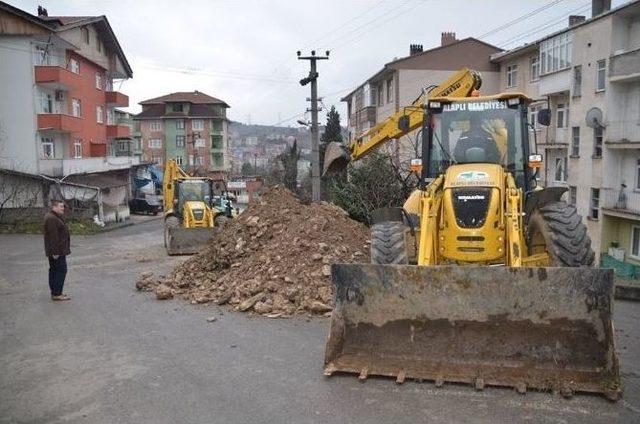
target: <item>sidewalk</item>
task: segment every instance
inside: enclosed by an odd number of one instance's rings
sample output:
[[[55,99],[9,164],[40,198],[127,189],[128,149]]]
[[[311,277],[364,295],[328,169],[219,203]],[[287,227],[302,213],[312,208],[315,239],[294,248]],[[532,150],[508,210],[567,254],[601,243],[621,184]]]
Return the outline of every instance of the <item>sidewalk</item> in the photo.
[[[615,277],[615,298],[618,299],[631,300],[640,301],[640,280],[634,279],[630,279],[619,277]]]

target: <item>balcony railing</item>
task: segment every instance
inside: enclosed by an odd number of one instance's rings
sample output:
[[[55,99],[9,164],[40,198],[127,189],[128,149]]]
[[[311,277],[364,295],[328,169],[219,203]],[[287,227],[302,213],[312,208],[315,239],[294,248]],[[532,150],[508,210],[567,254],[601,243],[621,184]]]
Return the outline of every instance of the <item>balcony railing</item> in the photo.
[[[68,90],[72,88],[78,87],[81,82],[81,78],[80,75],[74,73],[62,67],[56,66],[35,66],[35,80],[38,85],[57,90]]]
[[[637,219],[640,219],[640,193],[630,190],[627,188],[622,191],[620,189],[604,188],[601,191],[601,196],[600,205],[604,214],[610,213],[629,215],[637,215]]]
[[[135,157],[123,157],[108,156],[104,157],[85,158],[73,159],[63,159],[63,169],[64,175],[81,173],[100,172],[119,169],[125,169],[130,167],[133,165],[138,165],[140,162],[139,158]]]
[[[106,91],[105,94],[105,102],[107,105],[121,107],[129,107],[129,97],[122,93],[115,91]]]
[[[125,138],[130,136],[131,132],[130,127],[126,125],[107,125],[106,128],[107,138]]]
[[[605,145],[611,148],[640,148],[640,122],[639,118],[634,120],[618,121],[609,122],[606,128],[605,135]]]
[[[37,119],[38,131],[70,132],[79,132],[82,128],[82,120],[81,118],[63,114],[38,114]]]
[[[610,57],[609,72],[609,77],[611,82],[624,82],[640,80],[640,49],[636,49],[631,51],[616,55]]]

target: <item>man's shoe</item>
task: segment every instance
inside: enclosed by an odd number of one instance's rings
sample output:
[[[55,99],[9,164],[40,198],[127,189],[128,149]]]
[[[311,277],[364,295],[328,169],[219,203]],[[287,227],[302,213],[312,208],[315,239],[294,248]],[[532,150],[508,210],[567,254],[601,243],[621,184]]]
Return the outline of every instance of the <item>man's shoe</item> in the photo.
[[[61,294],[61,295],[52,296],[51,299],[54,301],[66,301],[71,299],[71,298],[65,295]]]

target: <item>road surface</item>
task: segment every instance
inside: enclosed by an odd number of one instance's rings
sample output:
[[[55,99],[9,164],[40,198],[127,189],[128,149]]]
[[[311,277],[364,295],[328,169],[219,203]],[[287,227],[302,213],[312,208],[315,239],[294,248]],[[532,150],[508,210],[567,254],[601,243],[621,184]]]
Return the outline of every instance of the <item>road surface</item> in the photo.
[[[247,316],[214,306],[191,305],[179,299],[159,302],[152,295],[135,292],[134,284],[141,271],[165,272],[182,259],[168,258],[163,254],[161,220],[153,220],[95,236],[73,237],[66,291],[73,299],[69,302],[50,302],[41,235],[0,235],[0,423],[399,423],[515,423],[640,423],[640,303],[615,302],[615,321],[625,395],[623,400],[613,404],[599,397],[580,395],[568,400],[545,393],[530,392],[523,396],[507,389],[489,388],[479,393],[468,386],[448,385],[439,389],[432,384],[409,381],[399,387],[393,380],[372,378],[363,383],[350,376],[322,377],[322,360],[328,319],[271,319]],[[218,317],[214,323],[206,320],[211,316]]]

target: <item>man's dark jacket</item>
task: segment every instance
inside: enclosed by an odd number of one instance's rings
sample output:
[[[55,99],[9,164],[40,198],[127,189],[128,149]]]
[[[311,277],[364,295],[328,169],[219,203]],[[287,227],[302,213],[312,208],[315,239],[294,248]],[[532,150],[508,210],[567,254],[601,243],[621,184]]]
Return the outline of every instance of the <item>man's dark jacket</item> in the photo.
[[[63,218],[51,210],[45,215],[44,226],[44,236],[45,252],[48,257],[53,255],[62,256],[70,255],[70,236],[68,228]]]

